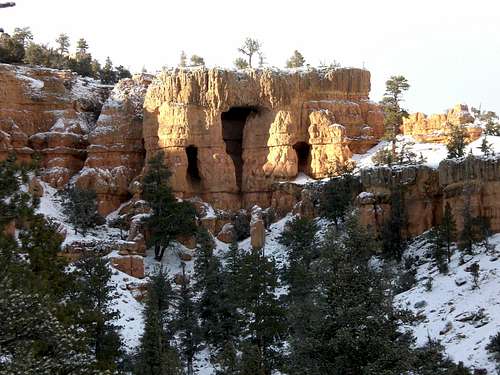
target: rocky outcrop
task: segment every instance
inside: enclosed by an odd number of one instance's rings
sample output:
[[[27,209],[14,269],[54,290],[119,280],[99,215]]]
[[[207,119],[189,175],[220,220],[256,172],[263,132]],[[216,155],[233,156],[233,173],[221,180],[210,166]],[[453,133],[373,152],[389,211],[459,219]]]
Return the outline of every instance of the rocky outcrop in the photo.
[[[465,202],[470,199],[471,216],[486,218],[493,233],[500,232],[500,159],[490,158],[467,157],[461,160],[445,160],[441,162],[437,170],[426,167],[410,167],[392,171],[388,168],[379,168],[362,171],[361,180],[364,192],[357,197],[356,204],[360,211],[361,221],[368,226],[378,230],[390,213],[395,185],[402,185],[401,193],[404,210],[407,221],[405,236],[415,236],[421,234],[435,225],[441,222],[445,204],[449,203],[459,232],[463,227],[463,211]]]
[[[148,157],[161,150],[165,151],[166,162],[173,172],[172,183],[175,192],[182,197],[198,196],[219,208],[236,210],[241,207],[249,208],[256,204],[268,208],[271,203],[271,187],[274,182],[292,180],[300,171],[318,178],[333,174],[348,161],[352,151],[359,152],[376,143],[383,132],[383,115],[379,106],[369,102],[370,72],[358,69],[342,69],[326,72],[311,70],[287,73],[271,70],[227,71],[216,69],[167,70],[159,74],[150,87],[145,99],[144,136],[146,152]]]
[[[451,126],[464,125],[468,135],[469,141],[473,141],[477,139],[481,136],[482,130],[480,126],[475,123],[475,119],[470,113],[467,105],[462,104],[458,104],[444,114],[435,114],[428,116],[419,112],[412,114],[407,118],[403,119],[403,123],[401,130],[403,135],[411,136],[418,142],[426,142],[445,143]]]
[[[14,152],[21,161],[30,161],[33,155],[39,155],[43,180],[58,188],[64,186],[74,174],[82,168],[86,157],[87,137],[89,132],[93,127],[109,91],[107,87],[98,84],[93,80],[82,78],[69,71],[61,71],[36,67],[34,68],[0,64],[0,159],[4,159],[10,153]]]
[[[151,82],[152,76],[141,74],[129,79],[121,80],[115,87],[103,107],[95,127],[89,134],[88,156],[83,169],[76,182],[80,187],[90,188],[96,191],[98,199],[98,209],[101,214],[106,215],[120,206],[124,202],[130,198],[129,184],[142,170],[144,163],[144,155],[142,119],[142,108],[147,88]]]

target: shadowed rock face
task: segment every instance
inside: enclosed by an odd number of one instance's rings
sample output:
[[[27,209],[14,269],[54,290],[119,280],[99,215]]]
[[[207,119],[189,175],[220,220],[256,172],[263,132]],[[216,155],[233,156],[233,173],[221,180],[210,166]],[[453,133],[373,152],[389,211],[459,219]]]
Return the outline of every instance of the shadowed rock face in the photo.
[[[370,72],[358,69],[343,69],[327,72],[319,72],[315,70],[285,73],[269,70],[239,72],[214,69],[174,70],[160,73],[149,87],[144,104],[144,139],[147,158],[161,150],[165,151],[166,161],[173,173],[172,186],[180,196],[189,197],[196,195],[222,209],[247,208],[257,204],[263,207],[270,206],[273,182],[292,180],[301,171],[315,178],[322,178],[334,173],[347,163],[352,151],[360,152],[375,144],[383,133],[383,114],[379,106],[369,101]]]

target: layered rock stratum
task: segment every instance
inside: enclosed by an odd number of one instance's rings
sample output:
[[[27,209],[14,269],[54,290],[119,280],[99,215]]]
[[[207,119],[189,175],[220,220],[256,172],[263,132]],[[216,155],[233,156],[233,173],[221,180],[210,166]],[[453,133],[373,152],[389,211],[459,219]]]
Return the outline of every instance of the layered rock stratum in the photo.
[[[285,72],[270,70],[260,70],[240,72],[215,69],[175,70],[161,72],[150,86],[144,102],[144,138],[147,157],[164,150],[166,161],[173,172],[172,186],[179,195],[186,198],[197,195],[219,208],[226,209],[249,208],[256,204],[262,207],[270,207],[273,182],[292,180],[301,172],[320,179],[335,174],[347,163],[352,152],[361,152],[377,143],[383,132],[383,114],[380,106],[369,101],[370,72],[359,69],[341,69],[325,72],[316,70]]]

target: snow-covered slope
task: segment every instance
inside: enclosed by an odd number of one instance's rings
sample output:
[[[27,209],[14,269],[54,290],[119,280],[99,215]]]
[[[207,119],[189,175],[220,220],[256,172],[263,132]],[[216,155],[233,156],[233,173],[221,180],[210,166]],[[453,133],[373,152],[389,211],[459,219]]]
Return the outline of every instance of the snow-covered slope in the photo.
[[[464,256],[464,264],[460,262],[461,254],[456,248],[449,266],[449,272],[445,275],[438,272],[437,268],[429,258],[430,251],[423,236],[411,245],[407,255],[419,256],[417,272],[417,283],[415,287],[396,296],[395,303],[399,307],[412,310],[419,319],[418,323],[410,327],[416,336],[418,345],[423,345],[430,338],[439,340],[454,362],[463,361],[468,367],[487,369],[489,374],[496,374],[495,365],[485,348],[493,335],[500,331],[500,233],[489,238],[491,248],[488,252],[482,247],[476,247],[474,256]],[[467,270],[474,262],[479,264],[479,278],[478,287],[474,287],[473,276]],[[432,289],[428,289],[429,278],[432,278]]]

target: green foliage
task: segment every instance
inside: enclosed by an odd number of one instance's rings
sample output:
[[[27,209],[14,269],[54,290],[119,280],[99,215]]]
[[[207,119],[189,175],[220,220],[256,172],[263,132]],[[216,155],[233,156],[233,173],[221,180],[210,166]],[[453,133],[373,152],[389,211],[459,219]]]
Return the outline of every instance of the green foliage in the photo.
[[[122,356],[122,345],[120,336],[118,332],[118,328],[113,321],[119,317],[119,312],[112,308],[114,301],[113,293],[116,287],[110,283],[112,273],[108,258],[104,258],[93,252],[86,252],[74,265],[75,289],[70,302],[78,310],[78,320],[83,327],[91,345],[97,361],[96,367],[100,370],[115,370]]]
[[[467,131],[463,125],[452,125],[450,129],[450,133],[449,133],[446,146],[447,146],[448,153],[447,157],[451,159],[455,158],[459,158],[465,156],[465,148],[467,144]]]
[[[170,282],[166,270],[159,268],[150,277],[148,285],[146,301],[143,314],[145,328],[140,340],[138,351],[136,357],[134,374],[139,375],[182,375],[183,373],[179,357],[175,349],[171,346],[171,342],[173,335],[169,310],[171,306],[174,297]]]
[[[288,266],[282,270],[283,279],[289,286],[290,290],[288,297],[292,302],[303,303],[302,299],[309,294],[314,286],[314,280],[315,276],[311,269],[314,261],[319,257],[318,243],[315,237],[318,227],[314,221],[306,218],[296,217],[288,223],[278,241],[285,246],[288,257]]]
[[[19,63],[23,61],[25,54],[24,47],[22,43],[5,33],[0,33],[0,63]]]
[[[471,375],[470,371],[464,367],[462,362],[456,364],[444,354],[443,346],[440,343],[429,338],[428,342],[421,348],[415,350],[416,357],[414,367],[417,374],[422,375]]]
[[[244,59],[240,57],[239,57],[234,60],[234,64],[236,68],[241,70],[249,68],[248,62]]]
[[[481,144],[480,149],[484,156],[488,157],[489,156],[493,156],[494,154],[494,152],[491,143],[489,143],[486,136],[485,136],[482,141]]]
[[[493,336],[492,336],[486,348],[493,356],[496,361],[496,362],[500,364],[500,332],[498,332]]]
[[[389,217],[383,225],[381,232],[382,245],[383,249],[383,254],[390,259],[394,259],[398,261],[401,261],[403,253],[406,247],[406,242],[403,236],[403,232],[407,226],[407,221],[404,200],[404,187],[397,183],[391,190],[391,208]]]
[[[98,225],[103,223],[103,219],[99,214],[97,210],[97,197],[95,191],[88,189],[82,189],[75,186],[71,186],[62,192],[63,198],[63,212],[67,217],[69,222],[74,226],[75,234],[79,232],[85,235],[89,229],[95,228]]]
[[[385,119],[384,117],[385,133],[385,139],[392,142],[394,149],[396,137],[399,131],[399,127],[403,124],[403,118],[408,116],[408,112],[400,106],[402,100],[402,96],[410,87],[410,86],[407,80],[404,76],[391,76],[389,80],[386,81],[386,91],[382,99],[381,103],[384,107]]]
[[[231,222],[233,226],[235,233],[237,241],[242,241],[250,236],[250,220],[248,216],[245,211],[240,211],[235,213],[231,217]]]
[[[62,33],[57,37],[56,42],[59,46],[58,50],[60,54],[64,54],[69,52],[70,42],[69,36],[67,34],[63,33]]]
[[[452,243],[456,237],[456,225],[449,202],[446,202],[442,223],[439,227],[439,233],[446,246],[446,256],[449,264],[451,260],[452,250]]]
[[[286,68],[298,68],[304,66],[305,62],[305,59],[301,53],[297,50],[295,50],[292,56],[287,60],[286,64]]]
[[[277,271],[274,261],[268,258],[260,251],[253,251],[243,254],[241,259],[240,280],[246,280],[245,288],[241,292],[240,303],[243,316],[242,325],[243,337],[246,337],[245,343],[250,350],[246,353],[252,358],[250,362],[255,363],[252,369],[259,373],[269,374],[281,366],[282,356],[280,349],[282,345],[286,330],[284,309],[274,292],[278,285]],[[242,357],[243,364],[245,364],[245,351]]]
[[[337,226],[340,220],[345,214],[348,208],[352,203],[355,197],[359,192],[361,188],[359,180],[350,173],[346,173],[339,177],[333,178],[324,183],[320,191],[320,196],[319,200],[320,204],[320,211],[322,216],[334,221]]]
[[[164,154],[160,152],[148,161],[147,170],[143,180],[143,197],[149,204],[153,212],[149,217],[145,219],[145,224],[150,232],[150,236],[148,240],[148,246],[154,246],[156,260],[161,260],[166,250],[177,237],[182,235],[189,236],[195,234],[196,230],[195,217],[195,211],[192,205],[186,201],[178,202],[169,185],[168,180],[171,174],[167,167],[164,164]]]
[[[179,343],[179,352],[184,362],[187,369],[187,375],[194,375],[193,363],[194,357],[199,350],[201,339],[200,328],[198,320],[197,312],[195,307],[193,291],[190,285],[189,279],[185,272],[185,264],[182,262],[182,282],[176,294],[177,301],[175,318],[173,322],[173,326],[178,337]]]
[[[100,74],[101,82],[105,84],[113,84],[117,82],[117,79],[116,72],[114,71],[112,62],[109,56],[106,59],[104,67],[101,70]]]
[[[443,236],[439,227],[435,227],[430,230],[428,234],[428,239],[430,243],[431,247],[432,256],[437,265],[439,272],[445,274],[448,272],[448,266],[446,252],[446,244],[444,240]]]
[[[190,65],[194,67],[201,66],[205,66],[205,62],[203,58],[204,57],[199,56],[194,54],[194,55],[191,56],[190,61]]]

